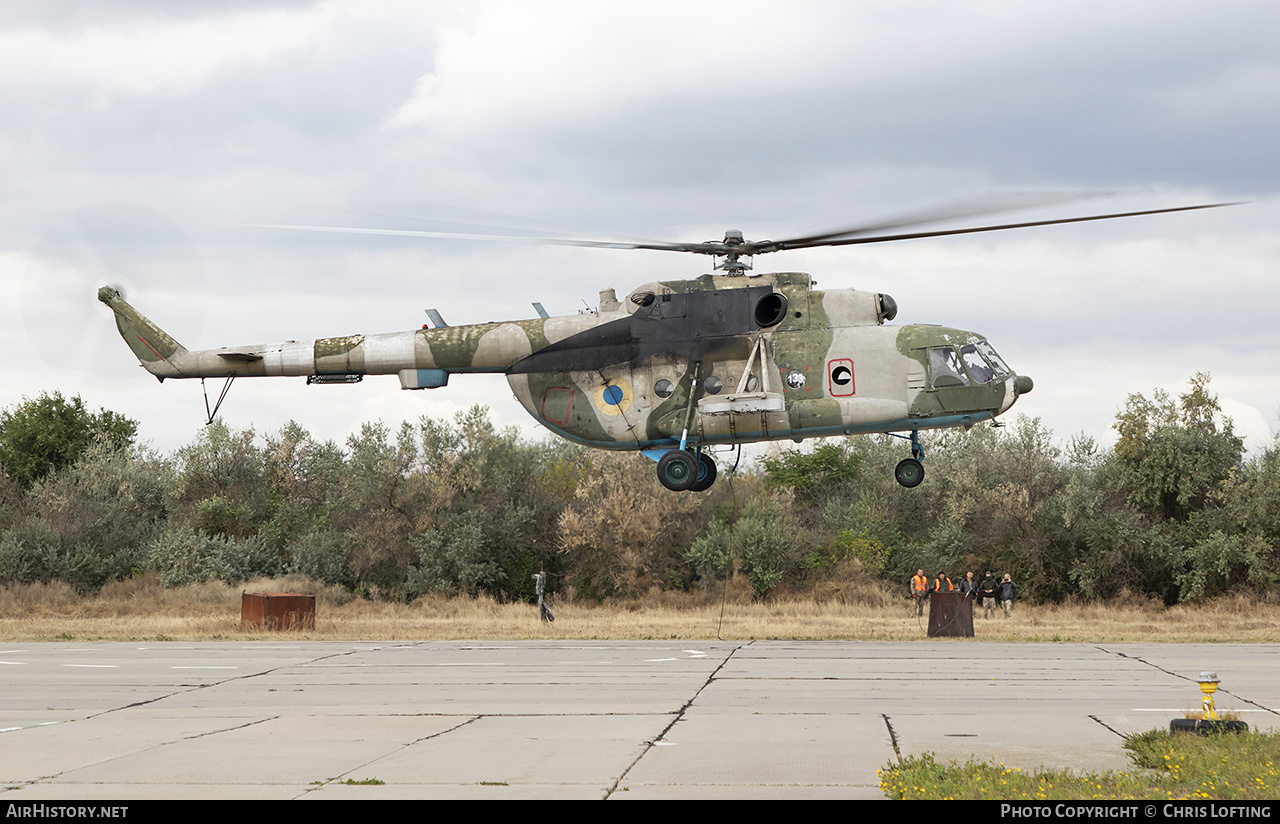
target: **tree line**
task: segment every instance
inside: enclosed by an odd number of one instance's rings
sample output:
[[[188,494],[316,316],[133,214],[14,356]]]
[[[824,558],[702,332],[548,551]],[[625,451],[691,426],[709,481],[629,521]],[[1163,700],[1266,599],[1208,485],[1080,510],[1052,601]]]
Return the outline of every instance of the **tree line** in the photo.
[[[364,597],[410,600],[431,593],[529,600],[533,574],[545,570],[551,591],[583,599],[630,598],[661,590],[708,588],[742,575],[759,597],[810,592],[831,581],[876,578],[902,588],[917,567],[952,574],[1010,572],[1025,596],[1041,601],[1112,599],[1124,593],[1175,603],[1241,592],[1272,599],[1280,582],[1280,443],[1248,457],[1201,373],[1180,397],[1131,395],[1116,417],[1117,442],[1108,449],[1081,435],[1059,445],[1037,418],[934,433],[926,437],[928,479],[916,489],[903,489],[892,478],[905,446],[890,436],[854,436],[776,453],[733,473],[704,494],[673,494],[659,487],[650,462],[634,454],[593,451],[554,439],[534,442],[492,424],[486,408],[476,406],[447,421],[426,418],[400,424],[366,423],[343,444],[318,440],[295,422],[267,435],[215,422],[170,455],[137,444],[137,422],[53,392],[0,412],[0,585],[62,580],[88,593],[111,581],[154,571],[169,586],[215,579],[232,583],[295,572]]]

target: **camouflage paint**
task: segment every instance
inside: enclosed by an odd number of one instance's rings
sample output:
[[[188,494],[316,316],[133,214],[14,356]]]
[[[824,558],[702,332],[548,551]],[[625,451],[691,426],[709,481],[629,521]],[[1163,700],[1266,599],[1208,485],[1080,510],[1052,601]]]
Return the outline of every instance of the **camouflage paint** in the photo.
[[[896,432],[948,426],[968,426],[1006,411],[1029,380],[1005,373],[987,383],[933,389],[929,381],[929,348],[963,346],[983,339],[974,333],[938,326],[885,326],[878,314],[879,296],[850,289],[818,291],[804,272],[753,276],[705,275],[693,280],[645,283],[619,301],[606,289],[597,312],[555,317],[197,351],[185,349],[106,286],[98,297],[114,311],[119,332],[144,368],[159,378],[250,376],[399,375],[404,388],[443,387],[451,373],[505,373],[517,399],[535,420],[559,436],[594,447],[628,450],[663,450],[677,444],[687,428],[689,445],[819,437],[860,432]]]

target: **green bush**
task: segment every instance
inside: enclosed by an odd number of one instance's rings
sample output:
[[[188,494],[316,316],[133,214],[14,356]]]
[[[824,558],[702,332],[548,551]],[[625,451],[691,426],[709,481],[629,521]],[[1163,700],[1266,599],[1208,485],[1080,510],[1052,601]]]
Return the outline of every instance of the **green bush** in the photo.
[[[222,579],[225,583],[239,583],[259,577],[277,577],[285,572],[277,554],[257,538],[239,540],[225,536],[207,536],[188,529],[163,532],[148,548],[146,557],[148,568],[158,572],[162,585],[171,587]]]

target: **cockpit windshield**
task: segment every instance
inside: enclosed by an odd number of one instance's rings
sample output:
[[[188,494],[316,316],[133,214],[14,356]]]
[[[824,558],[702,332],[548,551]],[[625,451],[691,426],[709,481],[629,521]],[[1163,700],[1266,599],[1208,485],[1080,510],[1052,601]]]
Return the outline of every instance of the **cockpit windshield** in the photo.
[[[1002,376],[1013,374],[1013,372],[991,346],[987,341],[979,341],[976,345],[980,352],[984,355],[986,359],[995,369],[997,374]]]
[[[961,346],[958,351],[950,347],[937,347],[929,350],[929,363],[933,387],[962,386],[972,383],[981,385],[1003,378],[1013,373],[986,340],[978,342]]]
[[[975,383],[982,384],[989,383],[995,376],[995,370],[982,356],[975,345],[970,344],[960,348],[961,357]]]
[[[985,341],[980,341],[975,344],[971,344],[961,347],[960,352],[961,357],[971,376],[976,383],[984,384],[1010,373],[1009,369],[991,346]]]

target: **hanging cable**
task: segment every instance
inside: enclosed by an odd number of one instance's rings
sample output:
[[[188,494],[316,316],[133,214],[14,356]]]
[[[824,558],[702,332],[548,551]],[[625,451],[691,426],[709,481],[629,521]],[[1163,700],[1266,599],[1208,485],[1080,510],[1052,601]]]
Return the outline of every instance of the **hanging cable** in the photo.
[[[737,444],[735,462],[728,474],[728,480],[732,504],[732,513],[730,525],[726,535],[726,556],[729,560],[731,566],[725,571],[722,589],[722,602],[720,616],[720,622],[717,629],[717,640],[725,640],[721,636],[725,606],[727,601],[727,585],[731,573],[733,556],[732,551],[732,536],[733,530],[736,525],[737,513],[737,507],[736,490],[733,483],[741,456],[741,444]]]

